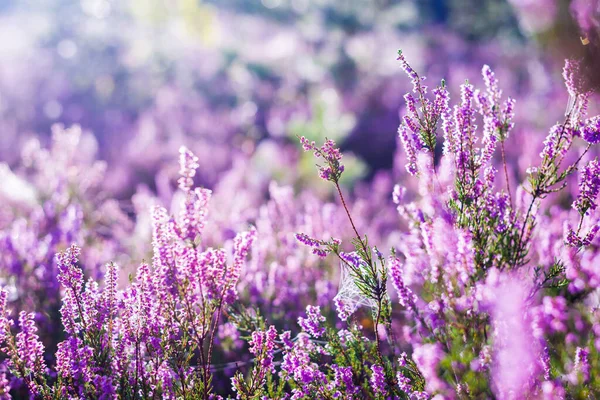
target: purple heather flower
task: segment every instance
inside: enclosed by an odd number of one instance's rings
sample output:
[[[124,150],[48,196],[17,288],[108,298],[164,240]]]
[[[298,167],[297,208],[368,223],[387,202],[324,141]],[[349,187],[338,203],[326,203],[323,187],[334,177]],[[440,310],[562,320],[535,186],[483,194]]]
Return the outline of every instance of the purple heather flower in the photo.
[[[307,388],[313,384],[322,384],[326,380],[324,375],[319,369],[318,365],[310,360],[310,352],[315,350],[315,346],[306,334],[301,334],[298,337],[292,349],[284,353],[283,360],[281,366],[282,374],[293,377],[301,386]]]
[[[263,374],[266,371],[275,372],[273,361],[273,353],[275,346],[275,340],[277,337],[277,332],[274,326],[271,325],[267,331],[253,331],[251,341],[249,342],[250,346],[249,350],[260,362]]]
[[[329,390],[336,390],[340,391],[344,387],[343,393],[348,396],[354,395],[358,393],[360,389],[354,384],[353,377],[353,371],[351,366],[345,367],[334,364],[330,366],[334,373],[334,379],[329,385]],[[343,398],[342,392],[338,392],[339,396]]]
[[[311,237],[303,233],[296,233],[295,235],[296,239],[305,245],[312,247],[317,247],[322,246],[323,242],[319,240],[311,238]]]
[[[301,138],[300,136],[300,140],[304,151],[313,151],[318,148],[316,146],[316,145],[314,141],[309,141],[306,137],[302,136]]]
[[[374,364],[371,367],[372,374],[370,380],[370,382],[374,392],[377,394],[386,394],[386,383],[384,370],[382,366]]]
[[[398,359],[398,364],[402,367],[406,367],[407,363],[407,356],[406,352],[402,352],[399,358]]]
[[[286,331],[280,334],[280,339],[284,346],[286,350],[290,350],[294,345],[292,340],[291,339],[291,333],[290,331]]]
[[[16,334],[16,348],[17,354],[11,356],[11,363],[15,356],[22,362],[24,367],[35,377],[42,375],[46,372],[46,365],[43,357],[44,353],[44,347],[39,338],[34,320],[35,316],[33,313],[28,313],[21,311],[19,315],[19,322],[20,332]]]
[[[348,253],[344,252],[340,252],[340,258],[347,264],[353,268],[361,268],[361,266],[364,266],[364,262],[356,252]]]
[[[337,312],[338,318],[342,321],[346,321],[356,310],[356,305],[346,301],[342,298],[336,296],[334,299],[334,304]]]
[[[579,234],[566,224],[566,228],[565,232],[564,241],[568,246],[575,248],[580,248],[590,246],[597,234],[600,230],[600,219],[592,225],[587,234],[583,235]]]
[[[112,378],[108,376],[97,375],[93,381],[94,386],[99,394],[98,399],[101,400],[111,400],[117,398],[117,389],[114,384]]]
[[[233,303],[237,298],[237,291],[236,286],[240,277],[241,271],[247,256],[257,236],[257,232],[254,228],[247,232],[238,234],[234,239],[233,248],[234,246],[234,258],[233,263],[230,267],[226,269],[224,279],[224,284],[227,289],[224,300],[229,304]]]
[[[583,216],[588,213],[588,210],[595,210],[597,206],[596,199],[600,191],[600,165],[597,158],[588,163],[583,169],[580,179],[579,186],[579,193],[572,206]]]
[[[587,382],[590,378],[589,350],[586,348],[577,347],[576,352],[574,366],[574,370],[578,373],[580,373],[583,379],[583,382]]]
[[[495,133],[490,134],[486,132],[483,138],[482,144],[483,146],[481,150],[481,155],[477,161],[480,166],[485,166],[489,163],[492,158],[495,151],[498,139]]]
[[[582,136],[584,140],[590,144],[596,144],[600,143],[600,116],[596,116],[587,120],[583,128]]]
[[[199,166],[198,162],[198,158],[189,150],[183,146],[179,149],[180,155],[179,161],[180,163],[180,169],[179,173],[181,176],[178,181],[180,189],[187,193],[192,187],[193,185],[193,179],[196,174],[196,170]]]
[[[410,288],[405,285],[404,280],[402,276],[402,265],[399,259],[394,257],[389,259],[389,269],[392,282],[397,291],[399,303],[403,306],[409,309],[414,311],[416,307],[416,297],[413,293]]]
[[[415,145],[415,141],[409,133],[405,124],[401,124],[398,129],[398,134],[405,151],[407,158],[408,162],[406,165],[406,169],[410,174],[414,176],[418,173],[417,158],[417,149]]]
[[[57,363],[56,368],[58,373],[65,379],[72,379],[83,384],[82,386],[92,381],[93,377],[93,362],[94,352],[92,348],[86,345],[77,337],[71,337],[58,344],[57,354],[56,352]]]
[[[425,87],[421,85],[422,78],[420,78],[415,70],[410,66],[406,60],[402,51],[399,51],[397,59],[400,63],[401,67],[404,71],[410,78],[413,85],[413,92],[416,93],[425,92]]]
[[[411,116],[418,117],[417,106],[417,101],[412,94],[406,93],[404,96],[406,107]],[[404,116],[404,120],[410,128],[413,133],[418,133],[418,128],[415,124],[412,118],[408,116]]]
[[[580,95],[585,93],[584,84],[580,77],[580,62],[572,59],[566,59],[565,64],[563,70],[563,78],[569,94],[571,96],[574,98]]]
[[[352,332],[349,331],[345,329],[340,329],[337,334],[341,344],[345,345],[356,338],[355,337]]]
[[[445,112],[449,110],[449,102],[450,100],[449,93],[445,85],[437,87],[432,91],[435,97],[433,109],[433,114],[436,119],[440,118]]]
[[[547,346],[542,350],[542,353],[540,357],[540,361],[542,368],[544,372],[544,379],[549,380],[551,377],[551,367],[549,350]]]
[[[545,296],[540,306],[533,308],[531,312],[533,321],[532,322],[533,335],[537,338],[542,339],[547,335],[566,332],[567,328],[568,311],[566,301],[563,297],[559,296],[555,297]]]
[[[88,317],[83,306],[84,299],[82,295],[83,285],[83,274],[81,270],[77,265],[80,248],[73,244],[67,251],[56,254],[58,270],[58,281],[65,289],[63,297],[63,304],[61,308],[62,321],[66,332],[71,335],[77,335],[80,330],[86,327]],[[92,306],[87,309],[92,312],[97,309]]]
[[[10,394],[11,387],[11,383],[7,376],[5,372],[1,372],[3,373],[0,373],[0,400],[11,400],[12,398]]]
[[[325,317],[321,313],[320,306],[312,306],[310,305],[306,307],[306,318],[300,317],[298,319],[298,324],[308,333],[314,337],[321,337],[325,332],[325,328],[321,327],[321,322],[325,322]]]
[[[476,139],[475,134],[477,128],[475,124],[475,111],[473,103],[474,95],[473,86],[467,83],[461,84],[461,104],[454,107],[454,120],[456,125],[453,132],[455,136],[453,141],[456,147],[456,164],[458,176],[464,180],[469,166],[469,161],[473,155],[472,150],[474,147]]]
[[[410,379],[403,375],[401,371],[398,371],[396,376],[397,382],[398,380],[398,385],[401,390],[406,393],[411,393],[412,391],[412,387]]]
[[[83,284],[83,275],[81,270],[77,265],[78,259],[81,249],[77,245],[72,245],[64,252],[58,253],[56,257],[59,275],[58,276],[59,283],[61,283],[64,287],[69,288],[75,291],[81,291]]]
[[[186,193],[186,197],[183,205],[180,211],[176,231],[179,237],[183,240],[187,239],[193,241],[201,234],[205,226],[206,220],[208,213],[208,204],[212,195],[212,191],[202,188],[196,188],[193,190],[188,190]]]
[[[338,179],[340,175],[344,170],[344,166],[340,164],[342,157],[342,153],[336,145],[335,141],[328,139],[321,147],[317,147],[314,141],[310,142],[306,137],[302,136],[300,139],[304,151],[312,151],[317,158],[323,157],[327,163],[327,165],[319,166],[319,176],[323,179],[329,181],[334,181]]]
[[[565,154],[572,140],[572,132],[561,125],[557,124],[552,127],[544,142],[544,147],[540,155],[541,159],[553,160],[557,157],[563,157]]]
[[[116,318],[117,308],[117,291],[118,277],[119,267],[114,263],[110,263],[106,265],[105,288],[102,294],[102,302],[104,317],[111,320]]]
[[[482,74],[485,85],[487,90],[489,94],[490,100],[494,100],[492,101],[497,102],[501,99],[502,91],[498,87],[498,82],[493,71],[487,64],[482,67]]]
[[[480,368],[485,369],[489,369],[491,365],[492,361],[492,351],[491,347],[486,345],[487,346],[483,346],[479,354],[478,359],[480,367]]]
[[[12,325],[12,321],[8,317],[7,303],[8,293],[5,289],[0,289],[0,345],[1,347],[9,334],[10,336],[10,325]]]
[[[318,248],[314,248],[312,251],[312,253],[320,257],[321,258],[326,258],[327,256],[327,252],[323,249]]]

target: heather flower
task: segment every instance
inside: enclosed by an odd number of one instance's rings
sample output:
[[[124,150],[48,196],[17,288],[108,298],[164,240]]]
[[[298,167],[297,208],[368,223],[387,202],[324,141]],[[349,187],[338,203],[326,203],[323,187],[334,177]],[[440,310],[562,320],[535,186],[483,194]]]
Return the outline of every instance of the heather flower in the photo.
[[[198,162],[198,158],[189,150],[185,147],[182,146],[179,151],[180,152],[180,156],[179,160],[180,164],[180,168],[179,173],[181,176],[178,181],[180,189],[186,192],[190,191],[190,190],[193,185],[193,179],[196,173],[196,170],[199,166]]]
[[[259,360],[261,369],[260,376],[262,380],[266,371],[275,372],[273,364],[273,353],[275,346],[275,340],[277,337],[277,333],[274,326],[270,326],[268,330],[263,332],[261,331],[257,331],[253,332],[251,341],[249,342],[250,346],[249,351]]]
[[[489,369],[492,363],[492,350],[490,346],[483,346],[483,347],[480,352],[478,358],[479,363],[481,368],[485,369]]]
[[[338,331],[338,336],[340,341],[342,345],[345,345],[355,339],[354,334],[346,329],[342,329]]]
[[[7,291],[3,287],[0,291],[0,345],[5,342],[8,335],[10,335],[10,326],[12,322],[8,317],[7,303],[8,295]]]
[[[580,177],[579,189],[579,193],[572,206],[583,216],[588,213],[589,210],[595,210],[597,206],[596,199],[600,190],[600,164],[598,163],[598,159],[594,159],[585,166]]]
[[[286,350],[290,350],[294,345],[292,340],[291,339],[291,333],[290,331],[286,331],[280,334],[280,339],[284,346]]]
[[[75,245],[73,245],[64,252],[57,254],[58,280],[65,289],[63,297],[63,304],[61,308],[62,321],[66,331],[70,335],[77,335],[82,329],[85,330],[87,326],[86,315],[83,311],[83,300],[82,296],[83,284],[83,275],[81,270],[77,265],[80,249]]]
[[[418,93],[424,90],[424,89],[421,85],[422,78],[420,78],[416,71],[409,65],[402,51],[398,51],[398,55],[397,59],[400,63],[401,67],[407,75],[411,78],[411,82],[413,85],[413,92]]]
[[[572,140],[572,131],[566,128],[562,125],[557,124],[552,127],[544,142],[544,147],[539,156],[544,160],[553,160],[562,158],[566,153]]]
[[[416,157],[417,151],[416,147],[414,143],[414,139],[409,134],[407,127],[405,125],[401,124],[398,129],[398,134],[405,151],[408,161],[406,165],[406,169],[410,174],[414,176],[418,173],[417,156]]]
[[[564,66],[563,71],[563,76],[569,95],[574,98],[585,93],[584,83],[581,79],[580,69],[580,65],[579,61],[571,59],[567,59]]]
[[[11,362],[14,363],[13,357],[18,357],[20,365],[29,373],[38,376],[45,373],[46,367],[43,357],[44,351],[44,347],[37,334],[37,328],[34,322],[34,314],[21,311],[19,315],[19,322],[20,332],[16,334],[16,353],[11,358]],[[17,367],[15,364],[13,367]]]
[[[398,297],[399,302],[402,306],[414,311],[416,310],[416,297],[412,291],[405,285],[403,277],[402,265],[399,259],[395,258],[391,258],[389,261],[389,269],[393,284],[397,291]]]
[[[482,165],[486,164],[489,160],[494,149],[496,138],[501,141],[505,141],[513,126],[514,108],[515,100],[509,97],[501,106],[501,102],[502,91],[499,89],[497,80],[494,73],[489,66],[484,65],[482,69],[482,74],[486,88],[486,94],[476,90],[475,98],[479,106],[479,112],[484,116],[484,140],[482,148]]]
[[[596,116],[587,120],[582,130],[582,138],[590,144],[596,144],[600,143],[600,117]]]
[[[330,250],[329,248],[322,248],[322,246],[328,246],[328,243],[324,241],[315,239],[305,234],[301,233],[297,233],[295,236],[297,240],[307,246],[313,247],[312,253],[320,257],[321,258],[325,258]],[[339,244],[339,241],[336,239],[332,239],[331,243],[335,244]]]
[[[591,227],[586,234],[580,233],[581,229],[578,229],[579,233],[569,227],[566,229],[564,241],[568,246],[576,248],[580,248],[590,246],[597,234],[600,230],[600,221],[596,221]]]
[[[345,321],[353,314],[356,309],[356,305],[349,302],[341,297],[336,295],[334,299],[334,303],[337,313],[338,317],[341,321]]]
[[[295,236],[297,240],[306,245],[312,247],[317,247],[322,245],[322,241],[315,239],[312,238],[305,234],[301,233],[296,233]]]
[[[226,289],[224,299],[226,303],[233,303],[237,297],[237,291],[236,286],[238,281],[246,258],[257,236],[257,230],[253,229],[248,232],[238,234],[234,239],[234,258],[232,266],[226,269],[223,283]]]
[[[590,378],[589,350],[585,348],[578,347],[576,350],[574,366],[574,371],[582,375],[583,382],[587,382]]]
[[[210,200],[212,192],[210,190],[202,188],[194,188],[196,189],[187,191],[185,202],[180,212],[178,223],[176,230],[179,237],[183,240],[195,241],[201,234],[205,226],[208,213],[208,208],[207,206]]]
[[[7,377],[5,372],[1,372],[3,373],[0,373],[0,400],[8,400],[12,399],[11,394],[10,396],[11,387],[9,379]]]
[[[312,385],[322,384],[325,380],[325,375],[319,369],[317,363],[311,362],[310,353],[314,350],[314,346],[310,341],[307,335],[299,335],[292,349],[286,352],[283,357],[283,361],[281,365],[281,373],[282,377],[288,376],[293,378],[299,384],[302,389],[298,389],[298,394],[307,393],[303,390],[309,390]]]
[[[396,378],[398,383],[399,388],[404,392],[407,393],[411,393],[412,391],[412,387],[410,379],[403,375],[402,371],[398,371],[397,374]]]
[[[386,386],[385,375],[383,367],[375,364],[370,367],[372,372],[370,380],[371,386],[376,394],[386,394]]]
[[[537,338],[541,339],[548,335],[556,333],[566,332],[567,328],[568,311],[566,301],[564,297],[560,296],[555,297],[545,296],[541,305],[532,310],[533,322],[532,320],[533,335]]]
[[[298,324],[307,332],[314,337],[321,337],[325,332],[325,328],[321,327],[321,322],[325,321],[325,317],[321,313],[319,306],[312,306],[310,305],[306,307],[306,313],[307,317],[305,318],[302,317],[298,318]]]
[[[318,164],[319,176],[326,181],[338,182],[340,177],[344,170],[344,166],[340,164],[342,158],[342,154],[336,146],[336,144],[333,140],[329,139],[320,147],[317,147],[314,141],[310,142],[303,135],[300,139],[304,151],[312,151],[317,158],[322,157],[327,164],[322,166]]]
[[[352,367],[345,367],[334,364],[330,366],[334,373],[334,379],[329,385],[329,389],[335,392],[334,397],[343,397],[345,393],[346,396],[352,396],[358,393],[360,389],[354,384],[353,377],[353,372]]]

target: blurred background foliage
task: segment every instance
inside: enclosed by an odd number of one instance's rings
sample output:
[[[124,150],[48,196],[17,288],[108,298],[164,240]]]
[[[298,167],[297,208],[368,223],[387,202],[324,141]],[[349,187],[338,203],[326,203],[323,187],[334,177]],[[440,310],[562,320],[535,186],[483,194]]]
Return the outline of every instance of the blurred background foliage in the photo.
[[[128,198],[141,182],[160,192],[160,179],[175,173],[172,166],[179,145],[186,144],[201,157],[200,183],[211,187],[240,159],[262,166],[265,175],[287,183],[312,180],[311,160],[294,152],[296,134],[316,140],[329,137],[339,141],[347,155],[350,180],[372,178],[378,170],[393,170],[398,114],[407,85],[395,62],[395,52],[402,47],[418,70],[436,80],[445,77],[454,88],[485,63],[498,68],[498,75],[511,74],[504,86],[511,96],[554,96],[549,77],[559,74],[562,52],[567,0],[341,0],[128,0],[45,0],[17,1],[1,0],[0,5],[0,160],[15,165],[23,141],[33,136],[47,143],[52,123],[79,124],[96,137],[98,157],[108,161],[107,190],[117,197]],[[527,109],[529,121],[544,120],[546,116]],[[298,166],[298,175],[283,171]],[[250,161],[259,155],[264,160]]]

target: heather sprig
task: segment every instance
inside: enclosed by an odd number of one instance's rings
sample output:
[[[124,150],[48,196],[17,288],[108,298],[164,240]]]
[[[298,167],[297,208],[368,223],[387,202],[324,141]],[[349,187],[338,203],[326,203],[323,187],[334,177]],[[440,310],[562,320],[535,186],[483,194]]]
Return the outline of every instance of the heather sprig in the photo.
[[[595,210],[597,206],[596,199],[600,190],[600,166],[597,158],[586,164],[582,171],[579,186],[579,193],[576,200],[573,203],[573,208],[577,210],[580,215],[584,216],[591,210]]]
[[[444,117],[443,113],[447,110],[449,102],[449,95],[444,81],[432,91],[434,99],[430,100],[427,96],[427,86],[423,85],[424,77],[420,77],[405,59],[404,55],[400,49],[397,58],[406,74],[410,77],[413,85],[413,92],[417,97],[407,93],[404,97],[408,114],[404,116],[398,130],[399,136],[407,154],[408,162],[406,166],[408,172],[413,175],[418,173],[417,152],[424,151],[429,153],[432,161],[432,167],[435,163],[435,155],[437,139],[437,126],[440,119]]]
[[[317,165],[320,177],[325,180],[333,182],[337,185],[344,170],[344,166],[340,162],[342,158],[342,154],[336,146],[335,142],[329,138],[322,146],[318,147],[314,141],[310,141],[305,137],[303,136],[299,138],[304,151],[312,151],[317,158],[322,158],[326,164],[324,165]]]
[[[298,239],[304,243],[317,249],[321,246],[325,246],[327,250],[315,251],[320,256],[325,256],[327,252],[334,253],[342,263],[342,268],[347,268],[353,279],[353,283],[363,297],[373,304],[374,329],[376,345],[378,356],[382,358],[379,334],[380,323],[389,328],[390,324],[390,301],[387,292],[387,271],[382,253],[370,246],[366,235],[362,237],[358,232],[343,195],[339,182],[339,177],[343,171],[338,168],[336,163],[341,157],[339,150],[333,147],[334,143],[328,140],[320,149],[313,143],[308,143],[305,138],[300,138],[306,151],[311,150],[315,151],[315,156],[327,159],[334,172],[333,179],[327,179],[335,185],[338,195],[355,235],[352,241],[354,249],[354,254],[348,254],[342,251],[340,247],[341,243],[335,239],[328,241],[315,240],[302,235],[297,235]],[[345,309],[344,300],[338,297],[338,306]],[[341,312],[342,316],[350,310],[346,309]],[[319,167],[320,172],[323,167]]]

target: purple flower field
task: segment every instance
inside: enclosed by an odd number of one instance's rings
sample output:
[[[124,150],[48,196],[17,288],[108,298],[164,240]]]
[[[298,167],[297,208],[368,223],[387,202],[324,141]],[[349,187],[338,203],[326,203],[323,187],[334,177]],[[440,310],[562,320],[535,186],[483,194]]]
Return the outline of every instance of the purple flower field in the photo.
[[[600,399],[600,0],[171,0],[0,1],[0,399],[379,399]]]

